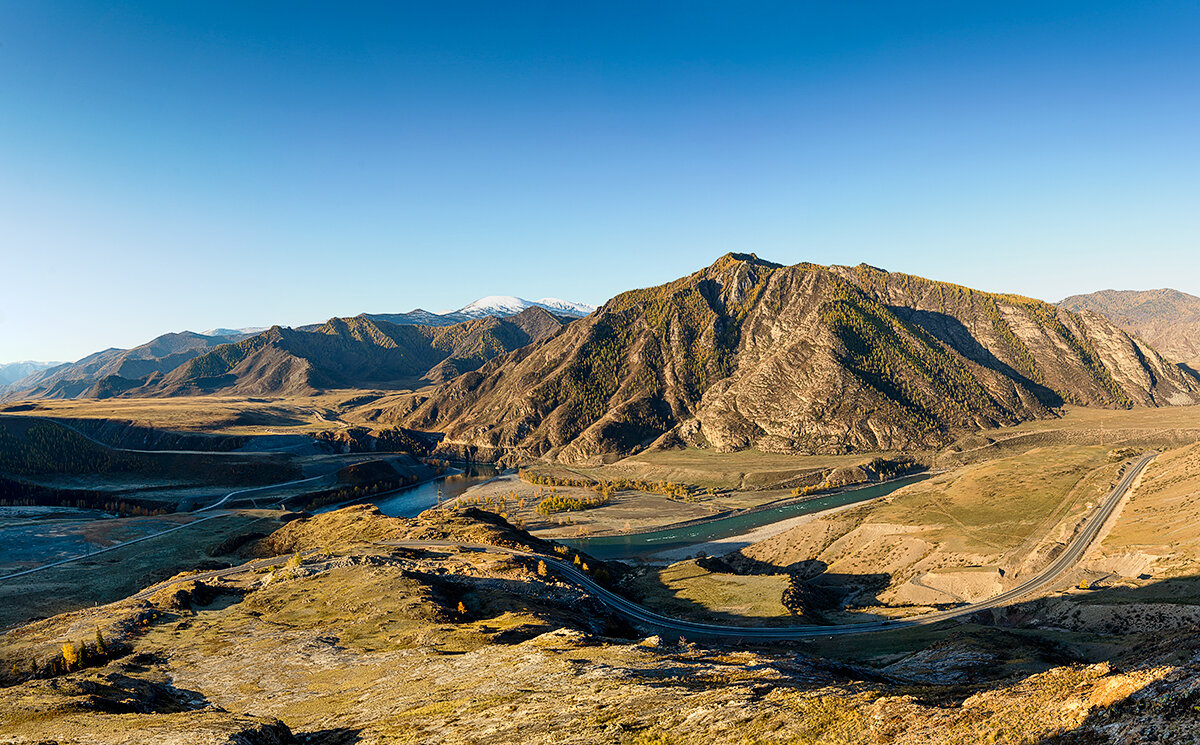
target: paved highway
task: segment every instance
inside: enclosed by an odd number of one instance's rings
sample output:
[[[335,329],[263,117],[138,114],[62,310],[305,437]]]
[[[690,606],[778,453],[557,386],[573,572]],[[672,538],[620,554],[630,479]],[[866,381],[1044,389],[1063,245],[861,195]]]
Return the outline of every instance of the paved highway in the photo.
[[[1049,566],[1017,587],[986,600],[920,616],[897,620],[850,624],[795,627],[746,627],[699,623],[671,618],[654,612],[606,589],[571,564],[554,557],[492,546],[435,542],[393,541],[383,544],[413,548],[463,546],[476,549],[505,551],[514,554],[542,559],[554,568],[558,576],[586,589],[619,615],[639,625],[696,638],[702,637],[741,640],[790,640],[887,631],[932,624],[974,614],[980,611],[1005,606],[1055,583],[1080,561],[1138,476],[1158,453],[1148,453],[1130,467],[1123,478],[1086,520],[1085,526],[1063,552]]]
[[[694,638],[718,638],[726,640],[759,641],[806,639],[888,631],[938,623],[970,615],[983,610],[1005,606],[1055,583],[1080,561],[1140,474],[1158,453],[1151,452],[1137,461],[1086,521],[1085,526],[1063,552],[1045,569],[1015,588],[983,601],[907,619],[853,624],[794,627],[746,627],[699,623],[667,617],[650,610],[608,590],[571,564],[556,557],[490,545],[433,541],[381,541],[380,545],[414,548],[465,548],[489,551],[496,551],[543,560],[554,569],[558,576],[587,590],[618,615],[638,625]],[[150,587],[131,597],[143,599],[164,588],[182,582],[223,577],[264,567],[280,562],[282,557],[272,557],[229,568],[200,573]],[[6,579],[53,566],[48,566],[0,577]]]

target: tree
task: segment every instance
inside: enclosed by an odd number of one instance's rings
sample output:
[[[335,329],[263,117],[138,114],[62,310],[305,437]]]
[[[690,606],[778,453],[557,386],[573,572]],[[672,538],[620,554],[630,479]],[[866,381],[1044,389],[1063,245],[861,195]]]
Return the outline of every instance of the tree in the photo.
[[[107,655],[107,649],[104,638],[99,628],[97,628],[95,636],[96,650],[100,655]]]
[[[457,611],[461,616],[465,616],[467,613],[467,609],[463,601],[460,600],[457,607]]]
[[[76,649],[73,643],[68,641],[62,645],[62,656],[68,671],[79,663],[79,653]]]
[[[539,560],[537,567],[537,572],[538,576],[543,577],[547,577],[549,573],[547,563],[543,560]]]

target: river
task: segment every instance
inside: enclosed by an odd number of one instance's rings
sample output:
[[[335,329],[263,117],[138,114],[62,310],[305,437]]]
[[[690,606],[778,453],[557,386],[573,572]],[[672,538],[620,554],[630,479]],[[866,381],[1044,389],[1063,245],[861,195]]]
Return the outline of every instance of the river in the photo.
[[[643,559],[660,552],[685,547],[742,534],[759,527],[790,518],[835,508],[884,496],[906,486],[928,478],[928,474],[919,474],[891,481],[756,511],[739,513],[729,516],[678,527],[638,533],[575,539],[555,538],[557,542],[576,548],[602,560],[620,560]]]
[[[484,482],[498,475],[500,471],[494,466],[482,464],[461,464],[456,466],[460,472],[397,491],[366,498],[363,501],[375,504],[383,514],[393,517],[412,517],[442,502],[454,499],[473,486]]]

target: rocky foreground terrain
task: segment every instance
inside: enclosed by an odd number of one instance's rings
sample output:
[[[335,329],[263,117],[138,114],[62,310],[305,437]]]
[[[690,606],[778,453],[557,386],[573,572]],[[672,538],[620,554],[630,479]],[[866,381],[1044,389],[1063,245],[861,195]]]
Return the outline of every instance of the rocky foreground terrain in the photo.
[[[1094,743],[1191,742],[1200,734],[1200,639],[1191,628],[1115,637],[1032,631],[1038,603],[997,618],[935,632],[763,648],[694,643],[631,628],[533,559],[496,551],[439,546],[399,547],[386,541],[443,541],[504,546],[561,556],[566,552],[478,511],[428,513],[411,520],[390,519],[365,505],[293,522],[246,548],[242,572],[185,575],[118,603],[56,616],[11,630],[1,638],[0,743],[239,743],[245,745],[384,743]],[[588,570],[621,587],[621,568],[592,562]]]

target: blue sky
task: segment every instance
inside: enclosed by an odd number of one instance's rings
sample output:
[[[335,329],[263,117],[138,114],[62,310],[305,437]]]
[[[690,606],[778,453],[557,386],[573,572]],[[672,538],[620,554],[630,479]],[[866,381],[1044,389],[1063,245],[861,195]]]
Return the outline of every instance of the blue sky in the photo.
[[[168,330],[315,322],[335,315],[459,307],[483,294],[550,295],[598,303],[623,289],[656,284],[698,269],[726,251],[751,251],[778,262],[860,263],[1053,300],[1093,289],[1169,287],[1200,293],[1200,6],[1193,2],[697,3],[386,3],[57,2],[8,0],[0,12],[0,359],[74,359],[106,346],[132,346]]]

